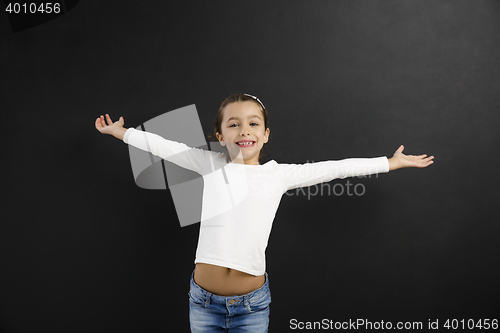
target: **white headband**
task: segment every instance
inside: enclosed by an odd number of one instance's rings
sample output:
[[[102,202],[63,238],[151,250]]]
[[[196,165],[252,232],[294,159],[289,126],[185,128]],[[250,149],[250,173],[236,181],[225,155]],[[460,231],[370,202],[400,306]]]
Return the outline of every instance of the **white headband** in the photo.
[[[261,105],[264,110],[266,109],[262,102],[255,96],[248,94],[244,93],[243,95],[253,98],[255,100]]]

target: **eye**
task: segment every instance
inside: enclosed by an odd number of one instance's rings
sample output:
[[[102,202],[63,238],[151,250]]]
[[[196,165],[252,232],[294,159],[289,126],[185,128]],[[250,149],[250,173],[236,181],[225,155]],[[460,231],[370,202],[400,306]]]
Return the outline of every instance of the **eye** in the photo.
[[[254,122],[252,123],[250,124],[252,125],[259,126],[257,125],[259,124]]]
[[[228,127],[233,127],[237,125],[236,123],[233,124]]]

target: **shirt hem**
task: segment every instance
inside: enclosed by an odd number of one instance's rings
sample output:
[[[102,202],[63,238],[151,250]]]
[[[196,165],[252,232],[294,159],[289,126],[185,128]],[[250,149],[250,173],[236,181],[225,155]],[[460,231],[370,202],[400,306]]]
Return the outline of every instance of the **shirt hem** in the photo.
[[[245,273],[256,276],[260,276],[265,274],[265,270],[261,271],[249,269],[245,267],[241,266],[237,264],[211,259],[200,258],[196,258],[195,260],[195,264],[197,263],[201,263],[210,264],[233,269],[244,272]]]

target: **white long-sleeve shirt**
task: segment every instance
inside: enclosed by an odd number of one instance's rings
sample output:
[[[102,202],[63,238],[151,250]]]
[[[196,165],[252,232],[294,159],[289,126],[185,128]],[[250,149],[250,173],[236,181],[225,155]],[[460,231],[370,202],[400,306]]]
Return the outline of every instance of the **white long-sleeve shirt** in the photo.
[[[282,196],[286,191],[296,188],[309,186],[335,179],[389,172],[389,165],[387,157],[365,158],[353,158],[301,164],[283,164],[272,160],[262,165],[248,165],[236,163],[226,163],[226,154],[190,147],[182,143],[165,139],[159,135],[130,128],[124,134],[123,141],[128,144],[198,173],[203,177],[204,185],[203,189],[201,222],[195,263],[206,263],[238,270],[255,276],[264,275],[266,266],[265,253],[274,218]]]

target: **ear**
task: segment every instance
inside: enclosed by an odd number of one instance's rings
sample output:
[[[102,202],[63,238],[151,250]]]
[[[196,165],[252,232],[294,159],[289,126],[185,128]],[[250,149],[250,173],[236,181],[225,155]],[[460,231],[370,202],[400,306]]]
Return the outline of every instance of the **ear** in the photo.
[[[265,134],[265,138],[264,143],[267,143],[269,138],[270,133],[270,129],[268,128],[267,127]]]
[[[223,141],[223,139],[222,135],[220,135],[217,131],[216,136],[222,146],[226,145],[223,143],[222,143]]]

